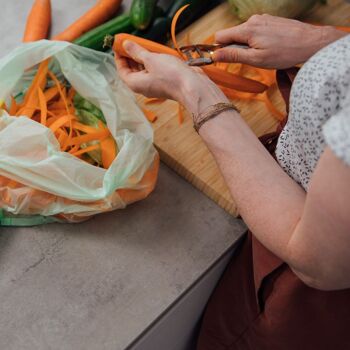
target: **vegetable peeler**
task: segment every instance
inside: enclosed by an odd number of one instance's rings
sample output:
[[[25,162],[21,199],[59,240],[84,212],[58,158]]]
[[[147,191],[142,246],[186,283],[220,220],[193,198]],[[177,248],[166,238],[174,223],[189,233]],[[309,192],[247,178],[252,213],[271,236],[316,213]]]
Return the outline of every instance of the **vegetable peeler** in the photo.
[[[228,45],[222,44],[213,44],[209,45],[203,44],[198,44],[180,47],[180,51],[185,54],[187,59],[186,63],[190,66],[200,66],[209,65],[214,63],[212,56],[215,51],[222,48],[239,48],[248,49],[250,45],[239,43],[232,43]]]

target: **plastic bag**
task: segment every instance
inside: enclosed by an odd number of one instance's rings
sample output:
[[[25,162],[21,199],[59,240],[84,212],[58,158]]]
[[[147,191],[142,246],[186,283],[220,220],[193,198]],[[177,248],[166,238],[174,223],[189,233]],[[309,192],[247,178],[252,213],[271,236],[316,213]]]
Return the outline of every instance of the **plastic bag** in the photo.
[[[56,221],[78,222],[102,212],[123,208],[128,204],[144,198],[154,189],[159,167],[159,157],[153,145],[153,130],[138,106],[132,93],[118,77],[112,56],[64,42],[42,40],[37,42],[22,45],[0,61],[0,99],[10,105],[10,95],[20,94],[28,88],[35,73],[36,65],[50,57],[50,70],[65,77],[78,93],[101,109],[103,113],[110,131],[117,143],[119,152],[108,170],[94,166],[60,150],[59,143],[50,129],[24,116],[20,117],[8,115],[4,110],[0,111],[0,209],[0,225],[33,225]]]

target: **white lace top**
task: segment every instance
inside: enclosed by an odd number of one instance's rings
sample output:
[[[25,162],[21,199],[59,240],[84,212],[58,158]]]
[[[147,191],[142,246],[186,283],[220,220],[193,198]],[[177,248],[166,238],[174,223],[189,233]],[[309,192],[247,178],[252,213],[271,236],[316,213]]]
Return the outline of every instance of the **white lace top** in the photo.
[[[277,160],[287,173],[307,190],[310,179],[318,161],[327,144],[337,157],[350,166],[350,34],[324,48],[306,62],[298,74],[293,84],[290,99],[290,112],[287,124],[279,138],[276,152]]]

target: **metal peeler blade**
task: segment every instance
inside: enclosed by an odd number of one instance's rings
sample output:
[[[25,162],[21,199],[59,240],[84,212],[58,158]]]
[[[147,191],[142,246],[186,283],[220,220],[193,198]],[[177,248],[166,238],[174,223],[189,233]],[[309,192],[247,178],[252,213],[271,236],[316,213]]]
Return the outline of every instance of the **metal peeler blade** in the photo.
[[[190,66],[200,66],[209,65],[214,63],[212,56],[215,51],[222,48],[239,48],[248,49],[250,45],[239,43],[232,43],[228,45],[220,44],[214,44],[208,45],[202,44],[198,44],[180,47],[180,51],[185,54],[187,59],[186,63]]]

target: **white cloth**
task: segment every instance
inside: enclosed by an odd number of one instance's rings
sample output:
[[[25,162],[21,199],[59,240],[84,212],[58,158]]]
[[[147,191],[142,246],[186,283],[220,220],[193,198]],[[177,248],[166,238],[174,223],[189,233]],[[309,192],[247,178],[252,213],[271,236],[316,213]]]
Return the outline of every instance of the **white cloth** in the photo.
[[[276,156],[279,163],[290,176],[307,190],[310,179],[318,161],[327,144],[337,157],[350,166],[350,35],[347,35],[319,51],[305,63],[294,81],[291,92],[289,120],[279,138],[276,150]]]

